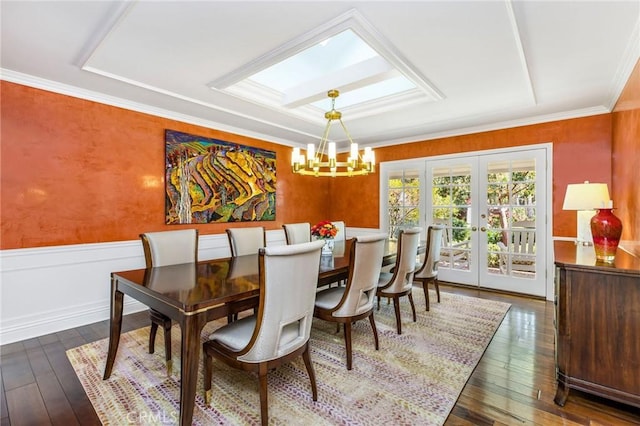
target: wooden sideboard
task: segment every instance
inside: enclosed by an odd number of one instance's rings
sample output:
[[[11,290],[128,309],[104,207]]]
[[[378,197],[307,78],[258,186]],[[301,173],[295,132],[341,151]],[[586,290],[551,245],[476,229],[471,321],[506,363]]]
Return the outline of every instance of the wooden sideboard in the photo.
[[[596,262],[594,247],[576,246],[573,242],[556,241],[554,245],[556,294],[556,373],[558,386],[554,401],[561,406],[565,405],[570,389],[575,389],[635,406],[640,408],[640,259],[618,248],[614,265]]]

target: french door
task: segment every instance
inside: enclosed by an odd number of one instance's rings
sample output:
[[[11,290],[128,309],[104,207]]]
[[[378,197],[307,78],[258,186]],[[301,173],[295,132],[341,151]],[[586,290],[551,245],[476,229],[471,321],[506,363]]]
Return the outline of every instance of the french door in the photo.
[[[545,296],[546,291],[546,231],[546,154],[544,149],[530,150],[432,160],[426,160],[426,193],[431,195],[431,202],[427,201],[425,211],[425,224],[440,224],[444,227],[439,274],[441,280],[540,296]]]

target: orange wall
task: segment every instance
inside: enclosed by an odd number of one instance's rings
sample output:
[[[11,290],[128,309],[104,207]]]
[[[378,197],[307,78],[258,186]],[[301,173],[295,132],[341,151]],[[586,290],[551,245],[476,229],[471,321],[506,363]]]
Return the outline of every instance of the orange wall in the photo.
[[[283,223],[305,220],[322,220],[327,184],[322,180],[293,178],[290,168],[290,148],[280,145],[227,133],[2,81],[1,86],[1,180],[0,184],[1,248],[6,249],[129,240],[137,239],[141,232],[174,229],[190,225],[165,225],[164,164],[164,132],[166,128],[253,146],[275,151],[278,162],[276,221],[258,223],[268,229],[279,229]],[[256,226],[257,222],[244,223],[196,225],[201,234],[223,233],[228,226]]]
[[[611,188],[611,113],[583,118],[553,122],[460,136],[437,139],[376,149],[376,160],[379,162],[475,151],[551,142],[553,143],[553,236],[576,237],[576,213],[572,211],[563,211],[562,206],[567,184],[586,181],[607,183]],[[331,194],[340,194],[332,204],[334,208],[333,217],[342,217],[348,226],[379,227],[378,175],[359,178],[357,185],[352,185],[356,178],[331,181]],[[359,208],[353,209],[354,201]]]
[[[630,241],[640,241],[640,61],[638,61],[614,109],[613,118],[612,169],[612,199],[614,200],[615,214],[620,217],[623,223],[623,230],[622,239]]]
[[[259,223],[269,229],[279,229],[283,223],[327,219],[343,219],[349,227],[379,227],[379,174],[361,177],[333,179],[293,176],[289,168],[290,148],[280,145],[192,125],[2,81],[1,86],[1,149],[2,179],[0,184],[1,248],[5,249],[137,239],[140,232],[177,228],[164,224],[164,132],[167,128],[274,150],[280,163],[277,172],[277,221]],[[375,150],[378,162],[540,143],[553,142],[553,190],[554,236],[575,236],[575,213],[561,210],[566,184],[586,180],[611,183],[611,157],[612,113],[595,116],[393,146]],[[196,225],[201,234],[221,233],[229,226],[255,226],[255,222],[241,224]]]

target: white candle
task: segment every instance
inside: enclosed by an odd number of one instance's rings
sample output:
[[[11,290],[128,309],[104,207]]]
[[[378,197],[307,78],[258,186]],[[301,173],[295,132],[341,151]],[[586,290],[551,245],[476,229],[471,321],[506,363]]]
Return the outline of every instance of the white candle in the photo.
[[[353,143],[351,144],[350,157],[353,161],[354,160],[358,158],[358,145],[357,143]]]
[[[330,142],[328,145],[328,155],[329,159],[336,159],[336,146],[335,142]]]
[[[310,158],[308,159],[313,160],[315,157],[315,145],[311,143],[307,145],[307,158]]]
[[[294,147],[293,150],[292,154],[291,163],[292,166],[296,164],[299,160],[300,154],[300,150],[298,147]]]

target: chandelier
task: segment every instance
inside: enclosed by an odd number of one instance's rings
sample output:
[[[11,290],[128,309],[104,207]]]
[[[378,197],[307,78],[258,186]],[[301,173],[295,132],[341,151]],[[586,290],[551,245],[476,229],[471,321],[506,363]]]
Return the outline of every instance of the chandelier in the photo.
[[[358,150],[358,145],[354,143],[348,131],[341,118],[341,112],[335,110],[335,101],[339,94],[339,90],[328,90],[328,96],[331,100],[331,110],[325,113],[325,118],[328,120],[317,151],[314,144],[308,144],[306,155],[300,153],[300,148],[293,148],[292,157],[292,168],[294,173],[303,175],[335,177],[340,176],[354,176],[365,175],[375,172],[375,156],[373,150],[367,146],[361,156]],[[336,158],[336,147],[335,142],[328,142],[329,131],[334,120],[339,121],[350,142],[350,154],[346,162],[339,162]]]

